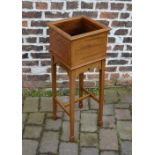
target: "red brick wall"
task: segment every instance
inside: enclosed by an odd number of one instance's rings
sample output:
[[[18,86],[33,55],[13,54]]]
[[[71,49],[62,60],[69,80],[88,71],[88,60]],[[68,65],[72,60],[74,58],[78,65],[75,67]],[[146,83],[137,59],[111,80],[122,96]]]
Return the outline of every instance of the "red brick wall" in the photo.
[[[23,82],[23,87],[48,87],[51,81],[50,56],[48,52],[49,44],[49,38],[48,29],[46,25],[47,21],[55,21],[61,19],[79,15],[85,15],[90,17],[111,27],[112,29],[109,35],[108,41],[108,45],[106,65],[106,82],[109,84],[131,84],[132,60],[132,5],[131,0],[78,0],[39,0],[23,0],[22,5],[23,10],[22,15],[22,32],[23,36],[22,41],[22,48]],[[92,87],[96,87],[98,84],[98,73],[97,69],[92,69],[91,71],[85,73],[85,82],[86,86]],[[68,78],[66,73],[63,69],[58,66],[57,69],[57,73],[58,87],[64,87],[68,86]]]

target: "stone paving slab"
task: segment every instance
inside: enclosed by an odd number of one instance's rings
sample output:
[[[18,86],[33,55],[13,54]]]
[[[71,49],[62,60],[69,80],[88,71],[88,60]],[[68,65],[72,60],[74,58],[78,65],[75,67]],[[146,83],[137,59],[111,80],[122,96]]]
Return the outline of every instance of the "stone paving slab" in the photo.
[[[105,101],[103,117],[103,127],[100,129],[97,125],[98,109],[98,105],[92,99],[88,99],[84,100],[83,107],[85,108],[81,109],[75,103],[75,142],[70,144],[69,140],[69,117],[58,106],[58,120],[51,120],[52,102],[52,97],[27,97],[23,102],[23,114],[22,118],[23,132],[23,155],[88,155],[132,155],[132,111],[131,94],[127,91],[119,91],[115,89],[111,91],[107,90],[105,93]],[[67,102],[69,98],[68,97],[60,97],[62,100]]]

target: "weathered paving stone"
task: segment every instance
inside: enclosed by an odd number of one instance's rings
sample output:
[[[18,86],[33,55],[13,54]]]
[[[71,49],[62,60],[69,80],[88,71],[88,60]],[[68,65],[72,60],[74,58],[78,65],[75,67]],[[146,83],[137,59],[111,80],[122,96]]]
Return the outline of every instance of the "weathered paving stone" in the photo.
[[[62,131],[61,140],[65,141],[69,141],[70,135],[70,125],[69,121],[63,121],[62,127]],[[75,134],[74,132],[75,136],[75,140],[77,141],[78,140],[79,130],[79,122],[75,122],[74,125],[74,130]]]
[[[51,119],[47,119],[46,121],[45,128],[48,130],[60,130],[61,126],[61,124],[62,120],[60,119],[53,120]]]
[[[78,144],[74,143],[60,143],[59,151],[60,155],[78,155]]]
[[[99,106],[97,102],[92,99],[90,99],[90,109],[97,110],[98,110]]]
[[[38,111],[39,99],[38,97],[27,97],[24,102],[23,112],[37,112]]]
[[[117,109],[128,109],[130,106],[130,104],[126,103],[118,103],[120,104],[116,104],[115,107]]]
[[[95,132],[97,129],[97,113],[86,112],[82,112],[81,115],[81,131],[88,132]]]
[[[83,146],[97,146],[98,144],[98,140],[97,133],[81,133],[80,136],[80,145]]]
[[[118,90],[117,91],[120,97],[121,101],[121,102],[128,103],[132,103],[132,96],[131,91],[128,90],[124,88],[122,88]]]
[[[38,142],[34,140],[23,140],[22,143],[22,155],[36,155],[36,151],[38,146]]]
[[[43,136],[41,140],[40,148],[39,149],[40,153],[51,153],[55,154],[54,153],[56,154],[58,149],[58,143],[59,139],[58,141],[59,136],[58,132],[48,131],[49,132],[45,132],[44,131]]]
[[[130,141],[121,141],[121,155],[132,155],[132,142]]]
[[[110,104],[113,103],[114,104],[118,102],[119,101],[119,97],[116,90],[114,89],[106,89],[104,93],[105,101],[106,104]]]
[[[52,111],[52,98],[50,97],[41,97],[40,106],[40,111],[43,112],[48,112]]]
[[[28,124],[34,124],[41,125],[43,122],[45,114],[43,113],[31,113],[29,116],[27,123]]]
[[[99,155],[99,150],[96,148],[82,148],[81,151],[80,155]]]
[[[80,119],[80,111],[75,111],[75,121],[79,121]],[[69,116],[65,113],[64,116],[64,120],[69,120]]]
[[[23,137],[26,138],[39,138],[41,133],[42,127],[30,126],[26,126],[25,131]]]
[[[63,112],[57,112],[57,116],[58,118],[62,118],[63,116]],[[52,118],[52,112],[48,112],[47,114],[47,118]]]
[[[114,116],[103,116],[103,127],[106,128],[115,128],[115,120]]]
[[[119,155],[118,152],[112,151],[104,151],[99,154],[101,155]]]
[[[127,109],[115,109],[115,113],[117,120],[131,120],[131,118],[130,111]]]
[[[104,107],[103,115],[108,115],[106,116],[113,115],[114,115],[114,108],[112,104],[105,104]]]
[[[27,113],[23,113],[22,116],[22,121],[24,124],[26,120],[28,115]]]
[[[131,121],[117,121],[117,128],[120,138],[120,139],[125,140],[131,140],[132,138],[132,125]]]
[[[116,150],[117,152],[118,148],[118,141],[115,129],[101,129],[99,134],[100,142],[99,148],[102,150]]]

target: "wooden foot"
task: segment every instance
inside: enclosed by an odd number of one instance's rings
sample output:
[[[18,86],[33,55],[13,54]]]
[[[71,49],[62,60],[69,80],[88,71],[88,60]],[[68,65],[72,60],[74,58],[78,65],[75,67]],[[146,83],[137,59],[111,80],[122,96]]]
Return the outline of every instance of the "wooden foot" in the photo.
[[[74,142],[74,136],[72,137],[70,137],[70,142]]]

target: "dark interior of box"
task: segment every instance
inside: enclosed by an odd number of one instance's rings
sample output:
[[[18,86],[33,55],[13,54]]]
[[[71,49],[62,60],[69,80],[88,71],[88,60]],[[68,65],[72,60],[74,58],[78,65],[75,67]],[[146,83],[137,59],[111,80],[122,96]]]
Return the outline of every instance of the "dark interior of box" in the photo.
[[[56,26],[65,32],[72,36],[75,36],[76,35],[85,33],[101,29],[101,27],[97,25],[94,23],[93,23],[86,19],[80,18],[82,19],[78,19],[64,22],[60,23],[57,23]]]

